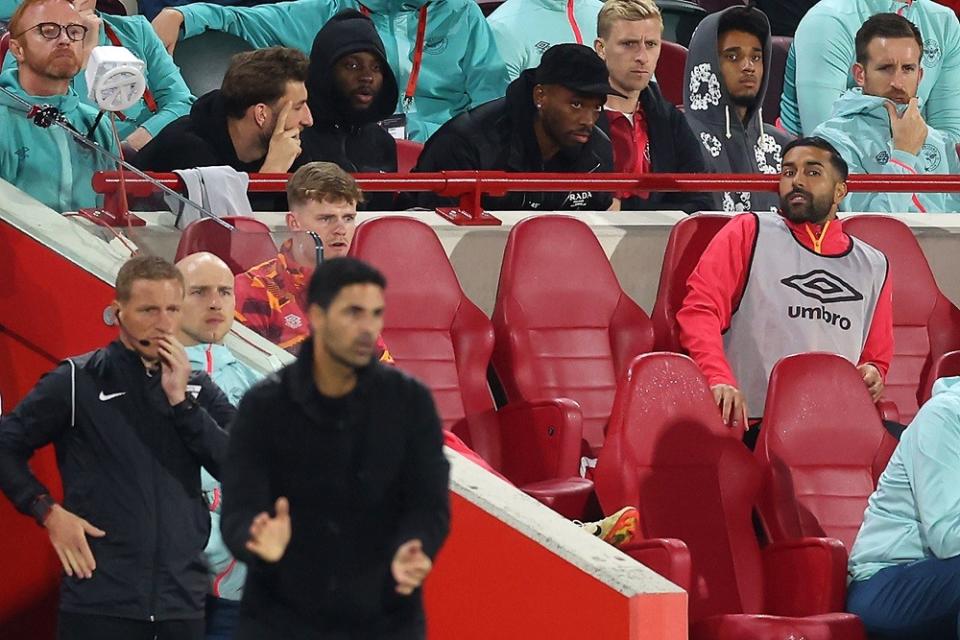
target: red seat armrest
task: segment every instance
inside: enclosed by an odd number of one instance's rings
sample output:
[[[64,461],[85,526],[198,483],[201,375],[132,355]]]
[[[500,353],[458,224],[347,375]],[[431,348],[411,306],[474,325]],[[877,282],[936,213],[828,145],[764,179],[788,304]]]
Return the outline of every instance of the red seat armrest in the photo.
[[[934,374],[932,379],[936,380],[940,378],[960,375],[960,351],[955,350],[941,354],[934,364]]]
[[[508,404],[496,413],[499,424],[502,462],[500,471],[518,486],[549,480],[579,477],[580,456],[582,433],[582,414],[579,406],[574,400],[562,399],[523,401]]]
[[[690,553],[686,544],[680,540],[667,538],[655,538],[651,539],[636,539],[621,547],[622,551],[650,569],[669,580],[689,593],[692,573]]]
[[[543,504],[571,520],[582,520],[587,510],[589,500],[593,493],[594,485],[591,480],[577,477],[563,479],[547,480],[521,486],[520,489]]]
[[[766,607],[766,612],[772,615],[802,617],[843,611],[846,597],[847,551],[839,540],[831,538],[817,538],[810,537],[772,543],[762,550]]]
[[[897,406],[892,400],[882,399],[875,404],[882,420],[891,422],[900,423],[900,414]]]

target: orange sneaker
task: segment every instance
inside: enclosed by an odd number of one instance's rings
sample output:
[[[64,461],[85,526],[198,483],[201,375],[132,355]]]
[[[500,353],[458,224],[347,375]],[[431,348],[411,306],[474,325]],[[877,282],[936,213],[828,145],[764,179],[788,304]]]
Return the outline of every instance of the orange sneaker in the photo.
[[[597,522],[582,523],[581,527],[589,533],[618,548],[630,542],[636,533],[639,519],[639,513],[635,507],[625,507]]]

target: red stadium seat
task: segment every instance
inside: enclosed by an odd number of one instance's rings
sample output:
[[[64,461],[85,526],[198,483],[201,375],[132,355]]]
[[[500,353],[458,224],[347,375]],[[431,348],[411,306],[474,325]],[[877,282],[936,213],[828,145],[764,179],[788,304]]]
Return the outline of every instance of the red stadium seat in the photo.
[[[10,32],[3,32],[0,36],[0,65],[2,65],[9,47],[10,37]]]
[[[850,362],[835,354],[810,353],[785,357],[773,368],[768,389],[765,415],[755,454],[763,465],[766,479],[759,513],[772,542],[790,540],[809,536],[829,536],[840,540],[850,550],[861,524],[867,502],[897,443],[884,428],[859,373]]]
[[[785,36],[772,36],[772,53],[768,68],[764,70],[769,79],[767,89],[762,106],[763,112],[763,121],[770,124],[775,124],[780,114],[780,102],[783,89],[783,81],[788,53],[793,41],[793,37]]]
[[[551,215],[524,219],[511,230],[505,248],[493,318],[496,340],[493,363],[510,401],[557,397],[570,398],[579,404],[583,413],[583,433],[585,441],[595,454],[602,446],[618,379],[635,355],[652,350],[653,330],[647,314],[624,293],[598,240],[587,224],[572,217]]]
[[[887,375],[885,397],[895,402],[900,414],[900,421],[907,425],[920,406],[928,398],[939,367],[939,359],[949,352],[960,349],[960,310],[941,292],[919,244],[909,227],[892,217],[877,215],[858,215],[845,219],[843,223],[844,231],[867,242],[885,253],[889,261],[890,275],[893,279],[894,357]]]
[[[190,254],[203,251],[210,252],[224,260],[234,274],[242,273],[254,266],[277,256],[277,248],[271,236],[267,225],[253,218],[238,216],[226,216],[221,219],[234,226],[235,230],[226,228],[210,218],[199,219],[188,225],[181,235],[176,254],[177,261]]]
[[[742,6],[747,4],[746,0],[696,0],[697,4],[709,13],[713,13],[721,11],[732,6]]]
[[[651,316],[656,337],[655,350],[682,352],[675,317],[681,307],[687,291],[686,283],[690,275],[698,263],[701,255],[717,232],[730,220],[729,216],[714,214],[698,214],[683,219],[674,226],[667,243],[662,265],[657,295]]]
[[[397,160],[397,169],[398,173],[409,173],[416,165],[424,144],[414,141],[404,140],[396,140]]]
[[[660,57],[656,69],[656,81],[665,99],[676,106],[682,108],[683,104],[684,70],[688,52],[687,48],[679,44],[666,40],[662,41]]]
[[[769,545],[761,551],[752,526],[751,513],[761,489],[761,466],[739,440],[739,434],[722,423],[709,389],[692,360],[680,354],[652,353],[635,358],[621,382],[606,438],[595,472],[596,493],[604,510],[615,504],[635,504],[639,508],[641,533],[646,537],[681,539],[688,547],[692,563],[692,580],[689,594],[691,637],[696,640],[791,638],[863,639],[864,633],[858,617],[841,612],[845,598],[846,558],[841,542],[826,538],[808,538]]]
[[[593,483],[578,476],[582,418],[574,402],[542,396],[533,402],[515,402],[496,412],[486,376],[495,337],[489,320],[466,296],[439,240],[431,227],[413,218],[394,216],[370,220],[358,226],[350,253],[382,270],[389,284],[385,292],[388,310],[382,336],[398,366],[420,379],[431,389],[445,428],[450,429],[492,466],[519,487],[567,517],[582,518]]]

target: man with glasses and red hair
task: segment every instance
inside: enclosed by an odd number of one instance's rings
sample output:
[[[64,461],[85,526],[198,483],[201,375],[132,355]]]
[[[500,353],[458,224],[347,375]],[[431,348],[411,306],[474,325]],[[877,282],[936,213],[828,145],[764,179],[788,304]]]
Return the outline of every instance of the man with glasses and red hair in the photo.
[[[11,36],[9,52],[17,61],[17,67],[0,74],[0,153],[0,177],[18,187],[50,208],[62,212],[97,205],[97,198],[92,189],[91,181],[94,171],[111,169],[109,158],[82,146],[60,127],[39,128],[28,116],[29,106],[55,108],[66,125],[108,150],[116,150],[108,120],[96,121],[97,110],[82,103],[70,84],[81,68],[89,29],[73,5],[65,0],[26,0],[15,11],[8,26]]]

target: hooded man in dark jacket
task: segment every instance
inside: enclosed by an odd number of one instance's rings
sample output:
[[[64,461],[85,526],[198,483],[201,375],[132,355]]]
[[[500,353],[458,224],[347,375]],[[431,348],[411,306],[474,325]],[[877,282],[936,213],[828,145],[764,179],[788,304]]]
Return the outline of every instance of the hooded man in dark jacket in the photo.
[[[561,44],[550,48],[543,56],[539,67],[525,71],[509,85],[505,98],[492,101],[458,116],[439,129],[426,143],[415,171],[428,172],[447,170],[495,170],[513,172],[588,173],[613,171],[611,140],[595,125],[608,95],[621,95],[609,85],[606,66],[593,50],[578,44]],[[502,197],[483,197],[483,207],[492,210],[607,210],[612,204],[612,193],[573,191],[569,192],[512,192]],[[427,194],[420,197],[421,206],[434,207],[453,202]]]
[[[709,15],[700,23],[691,41],[685,69],[684,97],[685,115],[690,126],[701,142],[708,170],[718,173],[751,173],[780,174],[783,147],[793,137],[763,122],[761,108],[767,88],[772,48],[769,23],[765,15],[755,8],[737,6]],[[717,192],[714,199],[715,209],[731,212],[776,210],[779,206],[778,194],[763,192]]]
[[[651,81],[660,55],[663,26],[663,20],[657,5],[651,0],[607,0],[598,16],[598,35],[594,47],[607,66],[611,84],[628,98],[610,96],[598,124],[611,138],[615,167],[618,172],[639,174],[656,173],[705,173],[706,169],[700,146],[683,115],[663,97],[656,83]],[[621,210],[680,210],[688,213],[712,209],[712,198],[709,194],[693,192],[628,192],[618,194]]]
[[[392,115],[398,98],[398,88],[394,74],[386,60],[383,43],[371,20],[358,11],[350,9],[338,13],[317,33],[310,56],[310,68],[307,84],[309,106],[314,119],[314,125],[304,130],[302,136],[303,160],[333,162],[348,172],[397,172],[396,141],[377,122]],[[391,194],[373,194],[372,202],[367,203],[366,209],[391,208],[393,199]]]

